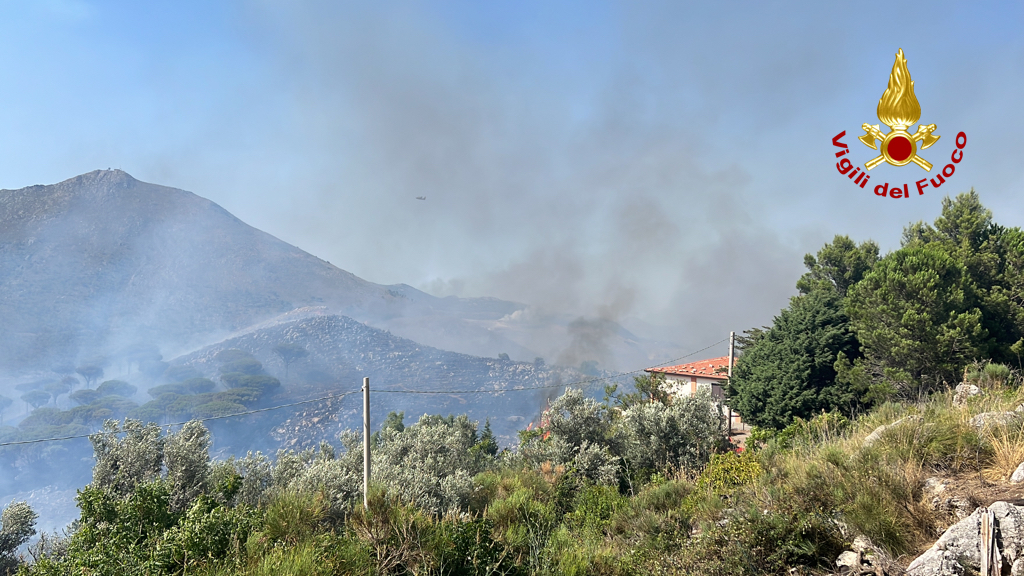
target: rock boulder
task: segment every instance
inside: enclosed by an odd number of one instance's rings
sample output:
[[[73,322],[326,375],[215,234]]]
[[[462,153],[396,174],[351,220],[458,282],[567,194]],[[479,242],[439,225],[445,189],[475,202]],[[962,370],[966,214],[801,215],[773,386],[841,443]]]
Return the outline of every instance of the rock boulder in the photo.
[[[974,426],[977,428],[982,429],[993,426],[1006,425],[1013,423],[1016,419],[1021,417],[1021,412],[1013,411],[1005,412],[987,412],[979,414],[970,419],[970,425]]]
[[[976,385],[963,383],[957,386],[955,395],[953,399],[953,404],[956,406],[965,406],[969,397],[975,396],[981,393],[980,388]]]
[[[981,507],[966,518],[949,528],[931,548],[912,562],[906,572],[908,576],[961,576],[970,571],[976,573],[980,569],[981,557]],[[1003,568],[1010,567],[1011,574],[1024,576],[1024,508],[1004,502],[995,502],[987,508],[994,513],[996,530],[996,543],[1002,555]]]

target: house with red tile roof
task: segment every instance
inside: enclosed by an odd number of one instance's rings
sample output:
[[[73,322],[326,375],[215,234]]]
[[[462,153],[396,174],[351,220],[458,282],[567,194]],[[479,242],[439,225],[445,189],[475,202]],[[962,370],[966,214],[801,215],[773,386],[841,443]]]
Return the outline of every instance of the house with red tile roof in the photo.
[[[716,401],[722,405],[724,413],[729,414],[729,407],[724,404],[725,399],[723,387],[728,383],[729,361],[728,355],[689,363],[672,366],[650,368],[645,370],[653,375],[660,374],[664,376],[665,381],[661,388],[674,397],[695,395],[698,390],[709,390]],[[743,426],[738,413],[733,413],[732,427]]]

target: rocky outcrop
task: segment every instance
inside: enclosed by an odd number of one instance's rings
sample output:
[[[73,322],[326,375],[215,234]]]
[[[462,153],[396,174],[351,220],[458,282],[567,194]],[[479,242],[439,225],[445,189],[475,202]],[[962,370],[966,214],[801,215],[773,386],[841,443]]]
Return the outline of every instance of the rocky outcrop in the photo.
[[[930,503],[932,509],[936,511],[954,515],[959,521],[969,516],[976,506],[971,503],[968,499],[961,496],[954,496],[950,497],[946,492],[947,485],[945,481],[937,477],[930,477],[923,482],[923,489],[926,498],[931,495]]]
[[[953,401],[953,405],[962,407],[966,405],[968,399],[981,393],[980,389],[977,385],[962,383],[955,388],[956,392]]]
[[[982,429],[994,426],[1009,425],[1021,417],[1021,412],[1017,411],[1008,411],[1004,412],[989,412],[981,413],[970,419],[970,424],[978,429]]]
[[[981,524],[986,508],[978,508],[969,516],[949,528],[931,548],[912,562],[906,572],[908,576],[943,576],[952,575],[961,576],[968,573],[977,573],[981,566],[982,558]],[[1024,576],[1024,508],[1005,502],[995,502],[986,509],[994,515],[995,543],[1000,553],[1002,565],[998,571],[1003,574],[1008,567],[1012,576]]]
[[[867,537],[861,535],[855,538],[850,551],[843,552],[836,561],[837,568],[837,574],[844,576],[894,576],[903,572],[884,551],[873,545]]]

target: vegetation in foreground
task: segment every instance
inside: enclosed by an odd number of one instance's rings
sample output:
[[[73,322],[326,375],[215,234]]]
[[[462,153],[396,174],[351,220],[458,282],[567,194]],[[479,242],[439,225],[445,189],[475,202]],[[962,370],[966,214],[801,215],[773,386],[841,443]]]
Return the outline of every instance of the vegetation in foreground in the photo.
[[[723,437],[722,418],[708,395],[667,399],[654,379],[640,378],[632,395],[609,388],[603,404],[574,389],[552,402],[541,425],[521,432],[517,451],[499,451],[486,425],[481,433],[466,417],[425,416],[407,427],[401,414],[393,414],[373,439],[375,483],[365,510],[359,501],[362,466],[358,435],[344,434],[341,454],[325,443],[317,450],[210,462],[208,430],[194,421],[168,437],[138,421],[111,422],[91,440],[96,457],[92,483],[78,493],[81,517],[67,536],[45,536],[30,549],[31,562],[19,565],[13,551],[31,536],[33,514],[25,504],[11,504],[0,519],[0,562],[23,575],[136,574],[663,574],[710,575],[832,573],[836,556],[862,534],[893,558],[908,561],[958,518],[955,510],[929,492],[927,478],[947,478],[966,507],[1022,493],[1006,481],[1024,457],[1024,396],[1018,369],[1024,345],[1024,239],[1021,230],[998,227],[973,192],[947,201],[935,227],[918,223],[907,228],[902,249],[879,259],[877,246],[840,237],[806,261],[809,271],[797,284],[801,292],[768,328],[748,331],[728,395],[745,419],[759,426],[739,454]],[[976,386],[980,394],[954,399],[953,384]]]
[[[377,479],[365,511],[360,500],[361,454],[357,448],[337,455],[327,446],[303,453],[281,452],[273,462],[257,453],[237,460],[211,462],[207,456],[208,434],[195,422],[168,436],[137,422],[114,425],[92,439],[97,459],[93,483],[79,491],[81,518],[68,536],[46,535],[30,549],[30,563],[20,566],[20,575],[141,574],[697,574],[788,574],[795,566],[807,574],[829,574],[836,557],[861,533],[894,557],[909,560],[956,519],[955,513],[932,505],[923,480],[931,476],[958,479],[977,488],[1012,490],[1005,482],[1024,455],[1024,422],[1019,418],[979,429],[970,419],[978,413],[1012,411],[1024,401],[1016,375],[995,364],[967,374],[984,391],[958,407],[948,391],[917,403],[887,403],[852,421],[836,413],[825,413],[750,442],[759,448],[738,453],[689,439],[683,442],[638,441],[637,431],[675,437],[671,422],[693,425],[711,403],[705,396],[676,406],[645,398],[630,407],[613,400],[604,406],[572,390],[554,402],[545,426],[525,432],[518,453],[502,452],[466,418],[427,416],[407,428],[397,414],[374,440]],[[0,538],[8,568],[16,567],[12,550],[31,534],[31,511],[17,503],[5,510]],[[863,440],[880,425],[893,423],[910,414],[922,420],[889,428],[869,447]]]

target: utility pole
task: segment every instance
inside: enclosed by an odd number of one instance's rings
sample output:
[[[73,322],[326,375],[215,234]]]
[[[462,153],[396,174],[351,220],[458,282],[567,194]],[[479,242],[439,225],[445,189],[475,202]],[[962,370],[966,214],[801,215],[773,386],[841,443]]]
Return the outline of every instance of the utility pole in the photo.
[[[364,509],[368,509],[368,493],[370,482],[370,396],[369,377],[364,377],[363,382],[364,428],[364,465],[363,484],[364,496],[363,501],[364,505]]]
[[[731,382],[734,360],[735,331],[731,331],[729,341],[729,349],[728,372],[729,384],[731,387]],[[729,411],[728,434],[731,438],[732,432],[732,422],[733,418],[731,405]]]

